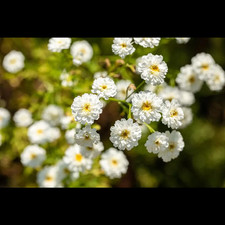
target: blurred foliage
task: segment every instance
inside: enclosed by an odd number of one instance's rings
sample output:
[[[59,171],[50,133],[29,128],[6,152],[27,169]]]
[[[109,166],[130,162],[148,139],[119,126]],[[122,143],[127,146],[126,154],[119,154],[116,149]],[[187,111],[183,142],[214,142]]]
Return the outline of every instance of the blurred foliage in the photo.
[[[112,53],[111,47],[113,38],[72,38],[72,41],[86,40],[93,46],[94,54],[90,62],[85,63],[78,67],[72,64],[72,56],[68,54],[69,50],[64,50],[60,53],[52,53],[47,48],[48,38],[0,38],[0,62],[11,49],[22,51],[25,56],[25,69],[16,74],[7,73],[0,65],[0,106],[8,109],[12,115],[20,108],[27,108],[32,112],[34,120],[40,120],[43,109],[49,104],[56,104],[63,107],[65,113],[69,112],[74,97],[85,92],[89,93],[93,80],[93,74],[98,71],[107,70],[111,75],[120,74],[115,80],[122,79],[131,79],[137,86],[141,81],[140,77],[132,71],[136,59],[141,56],[150,53],[162,55],[169,68],[167,78],[175,79],[180,67],[191,63],[191,58],[199,52],[210,53],[218,64],[225,69],[225,38],[193,38],[186,44],[177,44],[174,39],[162,38],[159,46],[152,49],[148,48],[138,47],[133,55],[125,57],[125,66],[116,67],[116,60],[121,59]],[[185,143],[185,147],[178,158],[166,164],[155,155],[148,153],[144,146],[148,133],[144,135],[136,148],[125,152],[130,163],[128,171],[121,179],[110,180],[99,172],[99,163],[95,162],[92,169],[84,174],[77,180],[69,184],[69,187],[225,187],[225,90],[218,92],[212,92],[204,85],[201,91],[195,95],[196,101],[192,106],[194,117],[192,124],[181,130]],[[29,143],[27,136],[27,128],[16,128],[11,119],[9,126],[1,130],[3,137],[3,143],[0,149],[0,186],[36,187],[36,170],[23,166],[20,162],[20,154]],[[121,111],[117,103],[111,102],[105,108],[100,118],[97,122],[101,127],[100,134],[106,150],[113,145],[109,140],[109,128],[114,124],[115,120],[122,116]],[[42,146],[47,149],[48,158],[45,164],[53,164],[59,160],[68,146],[64,137],[64,131],[62,131],[60,139],[52,143]],[[67,68],[77,85],[73,88],[67,87],[62,87],[59,77],[63,70]]]

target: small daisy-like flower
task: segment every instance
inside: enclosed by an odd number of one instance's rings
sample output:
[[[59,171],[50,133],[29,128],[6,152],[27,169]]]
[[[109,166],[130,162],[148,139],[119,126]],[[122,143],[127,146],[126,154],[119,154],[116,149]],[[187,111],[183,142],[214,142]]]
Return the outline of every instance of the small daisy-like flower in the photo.
[[[58,176],[58,167],[54,165],[55,166],[46,166],[41,170],[38,172],[37,177],[37,182],[40,188],[41,187],[56,187],[60,187],[63,185],[59,182],[61,182],[61,177]]]
[[[64,162],[68,164],[69,171],[70,170],[76,172],[83,172],[86,170],[90,170],[92,166],[92,162],[93,163],[91,159],[86,157],[82,154],[81,148],[82,147],[77,144],[75,144],[67,148],[67,149],[63,158]]]
[[[74,122],[74,118],[72,114],[70,114],[72,115],[68,114],[66,115],[62,117],[61,117],[60,121],[61,127],[63,130],[68,129],[69,125]]]
[[[46,158],[46,150],[41,147],[37,145],[28,145],[23,151],[21,155],[21,163],[25,166],[31,167],[32,168],[36,168],[42,165],[43,162]]]
[[[56,105],[52,104],[44,108],[42,115],[42,119],[48,122],[50,125],[55,126],[59,125],[60,123],[60,121],[63,116],[63,109],[60,107]]]
[[[121,178],[123,174],[125,174],[127,171],[129,163],[125,155],[122,151],[118,151],[117,149],[113,148],[109,148],[108,150],[104,152],[101,156],[100,164],[101,168],[104,172],[106,176],[107,176],[111,179],[117,178]]]
[[[90,146],[81,146],[81,150],[82,154],[83,155],[88,158],[93,159],[100,155],[103,150],[104,150],[104,146],[102,142],[100,140],[97,144],[93,144],[90,148]]]
[[[182,124],[181,120],[184,118],[184,114],[182,109],[180,105],[177,100],[173,99],[170,103],[170,101],[166,101],[164,106],[162,110],[162,123],[166,125],[170,128],[175,129],[179,128]]]
[[[146,143],[145,142],[145,147],[146,147],[148,152],[151,153],[158,154],[160,151],[164,151],[169,145],[168,140],[170,139],[163,133],[161,133],[157,131],[148,136],[148,139]]]
[[[165,132],[165,134],[169,139],[168,141],[169,145],[164,151],[160,151],[158,154],[158,156],[160,159],[161,157],[164,162],[168,162],[178,157],[180,153],[183,149],[185,144],[184,143],[183,138],[180,132],[178,131],[173,130],[171,133],[168,131]]]
[[[76,130],[74,129],[70,129],[72,130],[67,130],[65,133],[65,137],[68,144],[73,145],[71,144],[75,144],[75,138]]]
[[[163,56],[161,55],[154,55],[150,53],[148,55],[142,56],[137,65],[136,70],[140,75],[143,80],[148,84],[149,83],[153,85],[158,85],[163,83],[168,70],[167,64],[163,61]]]
[[[163,104],[163,100],[154,93],[153,93],[149,91],[141,91],[141,92],[133,94],[132,102],[132,106],[131,111],[133,113],[134,119],[138,119],[142,122],[151,123],[149,122],[155,121],[159,121],[161,117],[161,113],[160,115],[162,104]]]
[[[215,64],[215,62],[213,58],[210,54],[202,52],[203,53],[199,53],[191,59],[192,65],[195,71],[198,75],[200,80],[206,81],[210,75],[210,72],[211,66]]]
[[[187,107],[182,107],[183,112],[184,114],[184,118],[181,120],[182,124],[179,128],[180,129],[182,129],[186,127],[192,122],[193,118],[193,116],[192,109]]]
[[[191,38],[190,37],[186,37],[178,38],[179,37],[175,38],[177,43],[180,44],[184,44],[188,43]]]
[[[72,87],[75,83],[73,80],[73,79],[72,75],[67,72],[65,71],[67,70],[63,70],[63,71],[60,76],[61,84],[63,87]]]
[[[193,68],[193,66],[191,65],[187,65],[183,67],[181,67],[180,72],[177,76],[176,81],[181,89],[187,91],[189,91],[194,93],[198,92],[201,88],[203,84],[203,81],[198,78],[198,75]]]
[[[134,38],[134,42],[137,44],[138,44],[146,48],[148,47],[153,48],[156,46],[158,46],[161,39],[162,38]]]
[[[135,50],[135,49],[132,44],[132,38],[114,38],[112,46],[112,50],[115,55],[119,55],[121,58],[125,58],[128,55],[132,55]]]
[[[225,73],[221,66],[220,66],[216,64],[212,66],[210,72],[210,76],[207,78],[206,83],[211,91],[218,91],[222,90],[225,84]]]
[[[14,114],[13,119],[17,127],[26,127],[28,126],[33,122],[32,115],[29,110],[22,108],[20,109]]]
[[[117,93],[115,97],[116,98],[120,100],[125,100],[127,96],[128,96],[135,90],[128,89],[129,86],[132,82],[128,80],[119,80],[116,84],[117,89]],[[129,102],[133,96],[131,96],[125,101]]]
[[[75,142],[79,145],[84,146],[91,147],[94,145],[92,144],[97,144],[100,140],[100,135],[97,133],[95,128],[91,128],[91,126],[85,126],[85,127],[79,130],[75,135]]]
[[[118,149],[123,150],[128,149],[126,150],[130,150],[134,147],[138,145],[138,142],[141,137],[141,127],[136,122],[134,123],[132,119],[129,119],[127,120],[123,118],[121,120],[117,120],[114,125],[110,129],[111,133],[110,134],[110,141],[113,143],[114,147],[118,147]]]
[[[93,49],[91,45],[85,40],[81,40],[83,41],[77,41],[73,43],[70,49],[71,54],[73,58],[73,61],[74,65],[78,66],[82,64],[83,63],[90,61],[93,55]]]
[[[57,127],[49,127],[49,128],[46,132],[47,137],[47,141],[51,143],[52,142],[53,142],[59,138],[60,138],[61,134],[60,129]]]
[[[11,117],[10,113],[7,109],[0,107],[0,129],[1,129],[7,126],[9,122]]]
[[[115,96],[117,92],[117,88],[113,80],[112,79],[107,77],[105,78],[100,77],[100,78],[95,79],[93,83],[91,92],[94,93],[95,93],[100,97],[98,98],[103,98],[108,101],[109,97],[113,97]]]
[[[108,77],[108,75],[107,71],[98,71],[100,72],[95,72],[93,76],[95,80],[96,79],[101,77],[104,78]]]
[[[192,92],[181,90],[179,90],[179,93],[180,97],[181,98],[177,99],[182,106],[191,106],[195,101],[195,96]]]
[[[145,85],[143,89],[145,91],[150,91],[157,94],[158,96],[162,90],[168,86],[165,81],[164,83],[163,83],[159,85],[155,86],[151,84],[150,83]]]
[[[172,101],[174,99],[179,100],[180,96],[180,92],[178,88],[176,87],[174,87],[167,85],[165,86],[164,86],[158,94],[158,96],[162,98],[165,101]]]
[[[76,122],[80,122],[82,124],[86,124],[86,123],[90,125],[94,123],[94,120],[98,120],[99,118],[99,116],[102,112],[103,103],[100,101],[98,96],[93,94],[88,94],[86,93],[81,96],[77,96],[74,100],[71,106],[73,116],[74,116]]]
[[[70,46],[71,42],[71,38],[50,38],[49,41],[48,46],[48,50],[52,52],[60,52],[64,49],[68,49]]]
[[[4,57],[3,61],[3,65],[4,69],[10,73],[16,73],[23,69],[24,67],[24,62],[25,58],[22,52],[18,51],[12,50]]]
[[[50,129],[50,126],[46,121],[42,120],[41,120],[34,123],[28,128],[28,133],[27,131],[28,137],[30,142],[34,144],[43,144],[49,141],[49,134],[48,130]]]

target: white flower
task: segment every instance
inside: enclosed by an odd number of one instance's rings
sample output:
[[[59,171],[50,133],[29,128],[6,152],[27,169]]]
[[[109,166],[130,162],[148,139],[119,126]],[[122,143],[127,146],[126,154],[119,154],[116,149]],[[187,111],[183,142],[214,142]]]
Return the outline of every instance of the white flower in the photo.
[[[16,73],[23,69],[24,67],[24,62],[25,58],[22,52],[18,51],[12,50],[4,57],[3,62],[3,66],[5,70],[11,73]]]
[[[99,118],[99,116],[102,112],[103,103],[100,101],[98,96],[93,94],[88,94],[86,93],[81,96],[77,96],[74,100],[71,106],[73,116],[74,116],[76,122],[80,122],[82,124],[89,124],[89,125],[94,123],[94,120],[98,120]]]
[[[71,146],[65,151],[65,154],[63,158],[64,162],[68,164],[69,171],[70,170],[76,172],[83,172],[86,170],[90,170],[92,166],[92,162],[93,163],[91,159],[86,157],[82,154],[81,148],[82,147],[77,144],[75,144]]]
[[[48,50],[52,52],[60,52],[64,49],[68,49],[70,46],[71,42],[71,38],[50,38],[49,41],[48,46]]]
[[[90,61],[93,55],[93,49],[91,45],[85,40],[81,40],[83,41],[77,41],[73,43],[70,49],[71,54],[73,58],[73,61],[74,65],[78,66],[82,64],[83,63]]]
[[[151,153],[158,154],[160,152],[165,150],[169,145],[168,140],[170,139],[163,133],[161,133],[157,131],[148,136],[148,139],[146,143],[145,142],[145,147],[146,147],[148,152]]]
[[[131,112],[133,113],[134,119],[138,119],[142,122],[151,123],[149,122],[155,121],[159,121],[161,117],[161,114],[160,114],[163,101],[161,98],[156,96],[156,94],[149,91],[141,91],[138,93],[134,93],[133,96],[132,101],[132,105]]]
[[[29,110],[22,108],[20,109],[14,114],[13,119],[17,127],[26,127],[30,125],[33,121],[31,112]]]
[[[148,55],[142,56],[137,65],[136,69],[137,73],[139,73],[142,79],[144,79],[147,84],[150,83],[153,85],[158,85],[163,83],[164,81],[165,76],[168,70],[167,64],[163,61],[163,56],[161,55],[154,55],[150,53]]]
[[[68,129],[69,125],[73,122],[74,122],[74,118],[72,114],[71,115],[67,114],[69,115],[66,115],[62,117],[61,117],[60,121],[61,127],[63,130]]]
[[[23,151],[21,155],[21,163],[25,166],[31,167],[32,168],[36,168],[42,165],[43,162],[46,158],[46,150],[41,147],[37,145],[28,145]]]
[[[30,142],[34,144],[43,144],[49,141],[49,134],[48,130],[50,129],[50,126],[46,121],[42,120],[41,120],[34,123],[28,128],[28,133],[27,131],[28,137]]]
[[[145,84],[144,88],[142,89],[145,91],[150,91],[157,94],[158,96],[162,90],[165,90],[163,89],[169,86],[165,83],[167,82],[165,82],[159,85],[155,86],[149,83],[150,84]]]
[[[134,90],[129,88],[128,91],[127,89],[132,82],[128,80],[119,80],[116,84],[117,89],[117,93],[115,97],[116,98],[120,100],[125,100],[128,95],[129,96]],[[131,96],[125,101],[129,102],[132,98],[134,96]],[[127,92],[127,96],[126,96],[126,92]]]
[[[121,178],[123,174],[125,174],[127,171],[129,163],[125,155],[122,151],[118,151],[117,149],[113,148],[109,148],[108,150],[101,155],[101,159],[99,163],[100,163],[101,168],[104,172],[106,176],[107,176],[111,179],[117,178]]]
[[[153,48],[156,46],[158,46],[161,39],[162,38],[134,38],[134,42],[137,44],[138,44],[146,48],[148,47]]]
[[[61,134],[60,129],[57,127],[49,127],[49,128],[46,133],[47,137],[47,141],[49,142],[53,142],[59,138],[60,138]]]
[[[67,130],[65,133],[65,137],[68,144],[73,145],[71,144],[75,144],[75,138],[76,130],[74,129],[70,129],[72,130]]]
[[[0,129],[1,129],[7,126],[9,122],[11,117],[10,113],[7,109],[0,107]]]
[[[60,121],[63,116],[63,109],[60,107],[56,105],[52,104],[44,108],[42,115],[42,119],[48,122],[50,125],[55,126],[59,125],[60,123]]]
[[[198,75],[194,70],[192,65],[187,65],[183,67],[181,67],[180,72],[177,76],[176,81],[181,89],[187,91],[193,92],[194,93],[198,92],[201,88],[203,84],[203,81],[198,78]]]
[[[190,42],[188,41],[192,38],[187,37],[177,38],[179,37],[175,38],[177,43],[180,44],[186,44],[188,42]]]
[[[91,91],[92,93],[96,93],[99,97],[99,98],[103,98],[108,101],[109,97],[113,97],[115,96],[117,92],[117,88],[113,80],[112,79],[107,77],[105,78],[100,77],[100,78],[95,79],[93,83]]]
[[[75,135],[75,142],[79,145],[84,146],[91,147],[94,145],[92,144],[97,144],[100,140],[100,135],[97,133],[95,128],[90,128],[92,127],[88,125],[78,131]]]
[[[212,65],[210,71],[210,76],[207,78],[206,83],[211,91],[218,91],[222,90],[225,84],[225,73],[221,66],[220,66],[216,64],[214,65]]]
[[[101,77],[104,78],[108,77],[108,75],[107,71],[98,71],[100,72],[95,72],[93,76],[95,80],[96,79]]]
[[[131,55],[135,50],[135,49],[132,44],[132,38],[114,38],[112,46],[112,51],[115,55],[119,55],[121,58],[125,58],[127,55]]]
[[[180,129],[182,129],[186,127],[192,122],[193,118],[193,116],[192,109],[187,107],[182,107],[183,112],[184,114],[184,118],[181,120],[182,124],[179,128]]]
[[[60,187],[63,185],[59,182],[61,182],[61,177],[58,176],[58,167],[54,165],[55,166],[46,166],[41,170],[38,172],[37,177],[37,182],[40,188],[41,187],[56,187]]]
[[[88,158],[93,159],[100,155],[103,150],[104,150],[104,146],[102,142],[100,140],[97,144],[93,144],[91,147],[87,146],[81,146],[81,150],[82,154],[83,155]]]
[[[75,83],[73,80],[72,75],[67,72],[65,71],[67,70],[63,70],[63,71],[60,76],[61,84],[62,86],[66,87],[70,87],[74,85]]]
[[[55,166],[57,167],[57,173],[58,179],[60,182],[67,177],[68,177],[73,180],[77,180],[75,179],[79,178],[79,172],[74,172],[70,170],[67,163],[62,159],[60,160],[59,160]]]
[[[192,105],[195,101],[195,97],[193,93],[188,91],[180,90],[179,91],[180,98],[178,99],[180,104],[183,106],[188,106]]]
[[[210,70],[211,66],[215,64],[215,62],[213,58],[210,54],[202,52],[203,53],[199,53],[191,59],[192,65],[196,73],[198,74],[199,78],[199,79],[204,80],[206,81],[210,75]]]
[[[169,141],[169,146],[164,151],[160,151],[158,154],[158,156],[160,159],[161,157],[164,162],[168,162],[172,160],[173,159],[177,158],[180,153],[183,149],[184,147],[184,143],[183,138],[180,132],[178,131],[173,130],[171,133],[168,131],[165,132],[165,135],[169,138],[168,143]]]
[[[118,147],[118,149],[123,150],[128,149],[126,150],[130,150],[134,147],[138,145],[138,141],[141,137],[141,127],[136,122],[134,123],[132,119],[129,119],[127,120],[123,118],[121,120],[117,120],[114,125],[110,129],[111,133],[110,134],[110,141],[113,143],[114,147]]]
[[[180,96],[180,92],[178,88],[176,87],[174,87],[167,85],[165,86],[164,86],[158,94],[159,98],[160,96],[165,102],[166,100],[173,101],[171,100],[175,99],[179,101]]]
[[[162,111],[162,123],[166,125],[170,128],[175,129],[179,128],[182,124],[181,120],[184,118],[184,114],[182,109],[180,105],[177,100],[173,99],[170,103],[170,101],[166,101]]]

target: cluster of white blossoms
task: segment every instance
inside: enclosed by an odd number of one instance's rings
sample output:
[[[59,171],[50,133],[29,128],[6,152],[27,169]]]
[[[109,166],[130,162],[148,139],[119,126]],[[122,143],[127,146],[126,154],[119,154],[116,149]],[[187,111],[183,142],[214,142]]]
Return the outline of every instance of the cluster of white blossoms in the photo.
[[[3,58],[3,62],[2,63],[3,67],[7,72],[12,73],[16,73],[20,71],[24,68],[25,64],[24,65],[25,58],[22,52],[14,50],[12,50]]]
[[[63,87],[71,87],[75,85],[75,82],[73,80],[73,76],[67,72],[66,71],[65,69],[64,69],[61,74],[60,76],[61,84]]]
[[[191,60],[191,64],[181,67],[180,72],[177,76],[176,81],[179,87],[183,90],[190,91],[190,92],[195,93],[201,90],[204,81],[211,91],[218,91],[222,90],[225,84],[225,73],[221,66],[215,63],[215,61],[211,55],[207,53],[203,52],[201,52],[194,56]]]
[[[52,52],[56,52],[60,53],[62,50],[66,49],[70,49],[70,54],[72,55],[73,59],[73,64],[77,66],[89,61],[92,58],[93,54],[93,49],[92,47],[86,40],[76,41],[72,43],[72,39],[70,38],[50,38],[48,44],[48,50]],[[65,74],[61,75],[62,83],[62,85],[70,86],[71,85],[71,81],[69,76],[64,73]],[[66,82],[64,82],[62,81],[66,80]]]
[[[120,57],[124,59],[127,55],[130,55],[134,53],[135,52],[135,48],[133,45],[133,40],[134,42],[134,43],[139,45],[145,48],[153,48],[156,46],[158,46],[161,39],[162,38],[114,38],[112,46],[112,50],[115,55],[119,55]]]

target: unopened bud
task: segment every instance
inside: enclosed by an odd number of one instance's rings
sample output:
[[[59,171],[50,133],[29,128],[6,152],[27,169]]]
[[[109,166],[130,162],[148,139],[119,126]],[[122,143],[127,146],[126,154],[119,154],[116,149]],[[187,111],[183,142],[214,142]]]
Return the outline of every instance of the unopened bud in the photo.
[[[119,67],[125,64],[125,63],[123,59],[118,59],[115,61],[115,65],[118,67]]]
[[[104,69],[108,69],[111,65],[110,61],[107,57],[105,60],[99,62],[99,63]]]

